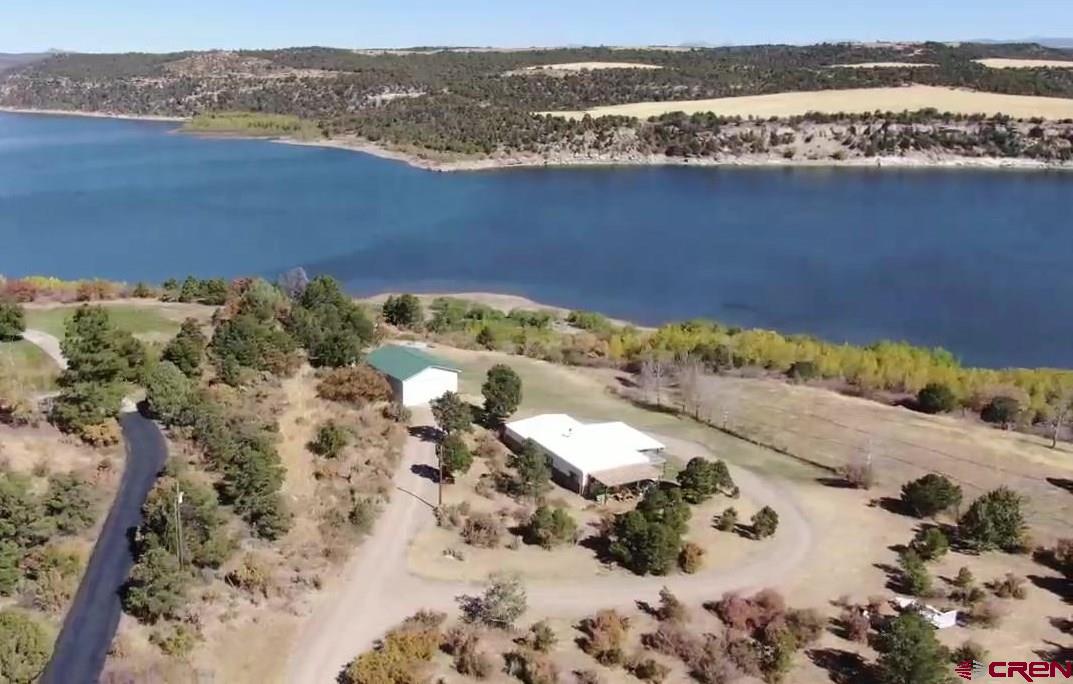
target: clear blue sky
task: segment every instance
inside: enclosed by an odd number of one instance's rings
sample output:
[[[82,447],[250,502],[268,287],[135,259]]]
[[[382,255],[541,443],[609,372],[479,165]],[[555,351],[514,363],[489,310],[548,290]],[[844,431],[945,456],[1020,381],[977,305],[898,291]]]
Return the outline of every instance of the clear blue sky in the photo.
[[[35,51],[50,48],[101,52],[316,45],[347,47],[395,47],[425,45],[547,46],[573,44],[672,44],[703,41],[715,44],[781,42],[804,43],[828,40],[892,40],[1049,37],[1073,37],[1073,0],[715,0],[597,0],[99,0],[0,0],[0,52]]]

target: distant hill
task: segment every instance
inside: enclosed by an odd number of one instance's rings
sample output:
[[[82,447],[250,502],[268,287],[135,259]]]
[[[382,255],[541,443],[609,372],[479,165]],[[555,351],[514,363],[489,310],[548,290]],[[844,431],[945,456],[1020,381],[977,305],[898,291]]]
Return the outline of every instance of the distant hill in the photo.
[[[0,72],[42,60],[50,56],[50,53],[0,53]]]
[[[1064,38],[1060,37],[1029,37],[1024,39],[1014,40],[976,39],[966,42],[986,44],[1025,43],[1035,43],[1045,47],[1063,49],[1073,49],[1073,37]]]

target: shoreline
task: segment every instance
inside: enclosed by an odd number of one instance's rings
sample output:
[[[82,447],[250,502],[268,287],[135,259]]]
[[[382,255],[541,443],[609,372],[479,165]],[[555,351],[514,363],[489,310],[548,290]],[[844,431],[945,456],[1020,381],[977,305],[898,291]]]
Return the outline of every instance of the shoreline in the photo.
[[[392,149],[371,141],[356,137],[344,137],[316,140],[253,135],[245,132],[180,131],[184,134],[211,137],[260,140],[280,144],[341,150],[365,154],[382,159],[404,163],[410,167],[433,172],[455,172],[545,168],[650,167],[757,168],[887,169],[900,170],[914,169],[1036,171],[1073,171],[1073,162],[1049,162],[1026,158],[944,156],[926,157],[879,156],[844,159],[788,159],[772,155],[757,155],[728,158],[691,158],[636,154],[621,156],[560,155],[549,157],[526,155],[454,160],[442,160],[425,157],[420,153]],[[189,121],[189,117],[180,117],[6,107],[0,105],[0,113],[179,123]]]
[[[291,145],[337,149],[367,154],[383,159],[400,162],[421,170],[450,173],[455,172],[545,168],[650,167],[757,168],[811,168],[896,169],[971,169],[1027,171],[1073,171],[1073,163],[1045,162],[1027,158],[973,157],[954,156],[934,158],[904,157],[863,157],[840,160],[828,159],[786,159],[779,156],[744,156],[724,159],[712,158],[684,158],[661,155],[632,155],[619,157],[561,156],[548,158],[537,156],[523,156],[446,161],[426,158],[418,154],[390,149],[369,141],[358,139],[329,139],[312,141],[273,137],[272,142]]]
[[[52,116],[66,116],[87,118],[110,119],[133,121],[146,121],[179,123],[187,121],[188,117],[163,116],[155,115],[134,115],[104,112],[91,112],[72,110],[63,110],[41,109],[0,106],[0,113]]]

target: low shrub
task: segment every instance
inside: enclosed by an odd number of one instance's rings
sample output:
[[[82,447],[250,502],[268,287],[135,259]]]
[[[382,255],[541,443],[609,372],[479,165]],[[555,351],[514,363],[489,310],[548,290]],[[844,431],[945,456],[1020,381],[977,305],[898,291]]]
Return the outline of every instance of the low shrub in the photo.
[[[919,531],[908,547],[914,551],[925,561],[937,560],[947,553],[949,549],[949,540],[944,532],[936,527],[929,527]]]
[[[738,513],[734,507],[728,507],[713,521],[718,530],[727,532],[735,530],[738,520]]]
[[[703,564],[703,559],[706,552],[702,547],[692,542],[685,542],[683,545],[678,557],[678,563],[681,570],[688,574],[693,574],[700,570]]]
[[[508,673],[514,676],[525,684],[559,684],[559,674],[557,666],[549,659],[542,655],[526,649],[509,652],[504,657],[507,664],[506,668]]]
[[[967,617],[970,623],[989,629],[997,627],[1005,617],[1008,612],[993,600],[984,600],[976,603],[969,609]]]
[[[869,461],[862,461],[860,462],[853,462],[845,465],[840,468],[839,472],[848,485],[856,489],[867,490],[871,489],[875,484],[875,470],[873,464]]]
[[[481,548],[495,548],[500,545],[501,537],[504,531],[502,525],[494,515],[486,513],[478,513],[468,518],[462,528],[461,537],[469,545]]]
[[[960,646],[951,652],[951,662],[956,663],[976,661],[977,662],[985,663],[989,662],[988,652],[983,646],[976,642],[971,640],[967,640]]]
[[[1006,573],[1004,577],[988,583],[988,588],[992,590],[995,595],[1000,598],[1013,598],[1019,600],[1025,599],[1027,595],[1026,583],[1024,578],[1015,575],[1011,573]]]
[[[778,514],[770,506],[765,506],[751,517],[751,524],[753,536],[757,539],[763,539],[769,537],[775,533],[779,522]]]
[[[659,603],[655,611],[655,615],[660,621],[685,622],[688,618],[688,609],[667,587],[663,587],[659,593]]]
[[[113,446],[119,443],[121,434],[118,422],[113,419],[110,419],[103,423],[85,425],[77,428],[77,435],[87,444],[94,447],[104,447]]]
[[[344,427],[333,420],[329,420],[319,426],[314,439],[309,442],[308,447],[314,454],[329,458],[336,458],[348,444],[350,440],[350,432]]]
[[[640,654],[636,654],[625,661],[625,669],[638,679],[642,681],[658,684],[662,683],[670,673],[670,668],[651,657],[646,657]]]
[[[363,364],[332,369],[324,374],[317,387],[317,394],[323,399],[348,403],[360,406],[373,402],[388,401],[394,396],[389,384],[383,375],[370,366]]]
[[[630,623],[629,619],[613,610],[601,610],[592,617],[582,621],[580,628],[584,635],[579,644],[583,651],[605,666],[611,666],[621,664],[624,658],[623,648],[628,634]]]

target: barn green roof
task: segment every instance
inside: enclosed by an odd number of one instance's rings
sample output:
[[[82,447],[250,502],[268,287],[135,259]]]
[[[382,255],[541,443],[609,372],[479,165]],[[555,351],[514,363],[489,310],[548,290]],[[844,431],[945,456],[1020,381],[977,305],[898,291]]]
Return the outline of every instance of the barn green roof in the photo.
[[[366,358],[366,362],[385,375],[401,380],[405,380],[416,375],[427,368],[438,368],[455,372],[461,372],[458,367],[445,360],[413,347],[393,345],[387,345],[373,351]]]

